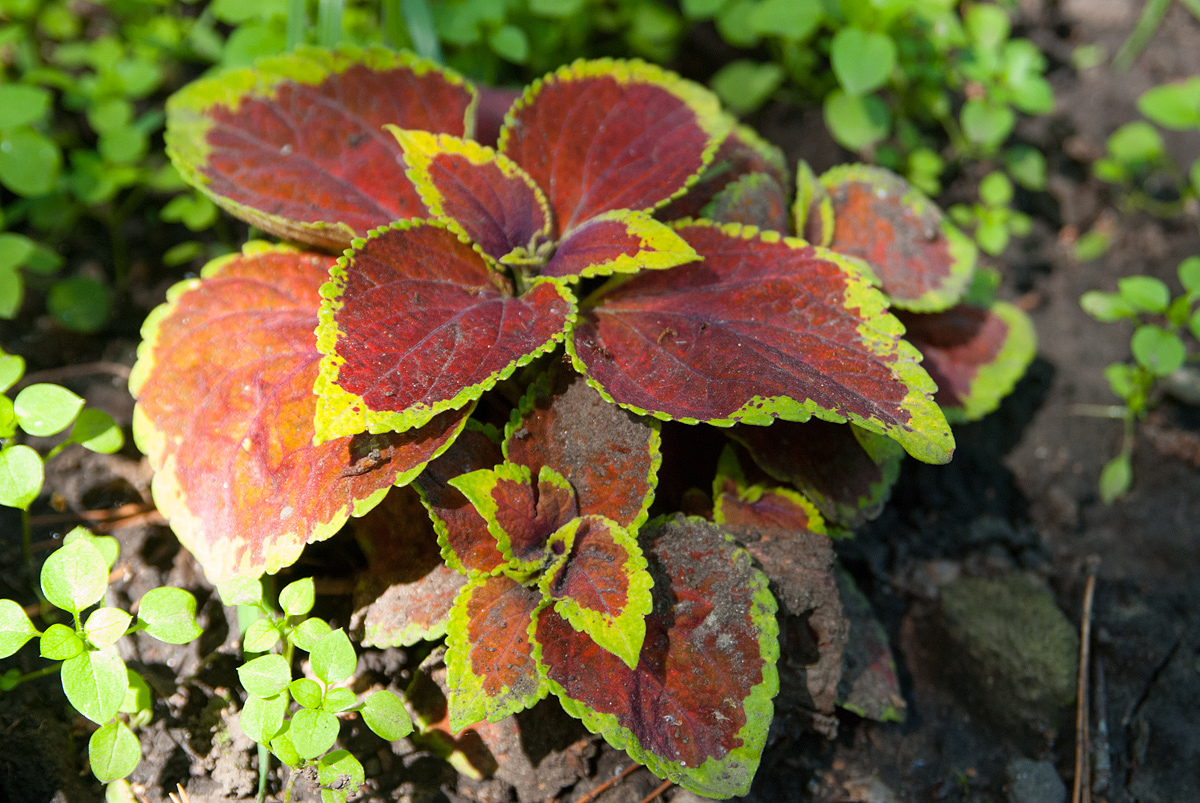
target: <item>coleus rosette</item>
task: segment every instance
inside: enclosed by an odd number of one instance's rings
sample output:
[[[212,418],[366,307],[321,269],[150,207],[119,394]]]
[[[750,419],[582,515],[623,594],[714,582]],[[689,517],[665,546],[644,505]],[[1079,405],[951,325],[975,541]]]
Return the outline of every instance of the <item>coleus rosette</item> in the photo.
[[[183,175],[225,208],[265,230],[317,248],[350,248],[338,259],[285,246],[255,245],[175,288],[147,322],[131,387],[139,400],[134,433],[157,472],[153,490],[160,508],[214,581],[277,570],[295,559],[304,544],[332,534],[348,515],[364,515],[394,486],[418,480],[448,564],[469,576],[451,617],[469,631],[473,603],[492,595],[517,609],[535,671],[496,700],[485,682],[459,720],[496,715],[553,690],[571,713],[660,772],[709,795],[745,791],[764,740],[775,685],[772,599],[746,556],[713,526],[684,518],[643,527],[657,467],[633,471],[644,492],[634,510],[585,501],[579,460],[523,457],[514,432],[506,440],[507,459],[442,472],[477,398],[559,344],[597,399],[658,419],[747,427],[815,417],[890,438],[924,461],[945,462],[953,450],[952,434],[931,395],[936,388],[863,264],[826,248],[746,224],[670,219],[745,170],[772,169],[753,135],[733,125],[706,90],[642,62],[582,61],[537,81],[511,106],[494,149],[471,141],[477,94],[467,81],[413,57],[375,50],[303,51],[192,84],[168,104],[168,150]],[[584,570],[583,547],[620,552],[626,597],[597,617],[569,581]],[[711,648],[752,666],[734,694],[713,678],[643,676],[646,662],[723,665]],[[609,709],[598,698],[614,687],[654,687],[688,699],[651,712],[624,695]],[[472,648],[450,627],[460,689],[481,676],[460,657]],[[710,623],[736,621],[747,628],[728,639]],[[619,460],[608,484],[627,482],[628,463]],[[681,741],[662,735],[687,715]],[[453,508],[438,508],[437,495],[462,497]]]

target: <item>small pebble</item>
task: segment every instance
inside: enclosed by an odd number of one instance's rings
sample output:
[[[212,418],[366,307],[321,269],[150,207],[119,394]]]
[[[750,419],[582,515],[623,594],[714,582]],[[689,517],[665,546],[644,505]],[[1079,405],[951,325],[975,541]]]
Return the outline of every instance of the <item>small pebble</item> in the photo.
[[[1006,768],[1007,782],[1007,803],[1065,803],[1068,798],[1068,790],[1051,762],[1038,762],[1022,757],[1010,761]]]

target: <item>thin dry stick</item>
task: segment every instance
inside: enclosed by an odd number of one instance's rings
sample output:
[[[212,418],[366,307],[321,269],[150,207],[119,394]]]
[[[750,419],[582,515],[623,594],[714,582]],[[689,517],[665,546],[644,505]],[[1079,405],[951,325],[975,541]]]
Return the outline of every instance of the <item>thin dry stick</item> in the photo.
[[[98,361],[82,364],[65,366],[31,373],[23,377],[18,386],[22,387],[40,382],[56,382],[66,379],[99,374],[110,374],[123,379],[129,378],[132,369],[128,366],[120,363],[105,361]]]
[[[1096,559],[1089,559],[1089,573],[1084,593],[1080,639],[1080,651],[1077,681],[1076,744],[1075,755],[1075,773],[1072,796],[1072,803],[1091,803],[1089,728],[1089,698],[1088,687],[1090,652],[1090,632],[1093,601],[1096,577]]]
[[[642,766],[638,763],[634,763],[619,774],[587,793],[574,803],[590,803],[612,786],[616,784]]]
[[[675,783],[667,779],[663,783],[647,796],[640,801],[640,803],[650,803],[657,798]]]

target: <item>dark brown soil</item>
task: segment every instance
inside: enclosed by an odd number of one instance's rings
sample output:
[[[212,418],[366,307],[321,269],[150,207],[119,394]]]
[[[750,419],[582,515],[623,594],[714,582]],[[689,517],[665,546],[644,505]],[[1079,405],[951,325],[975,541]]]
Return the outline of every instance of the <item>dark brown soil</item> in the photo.
[[[1023,0],[1023,31],[1050,55],[1058,108],[1046,118],[1021,121],[1017,136],[1045,152],[1052,172],[1048,193],[1018,193],[1017,205],[1035,218],[1034,233],[993,262],[1004,274],[1003,295],[1031,311],[1040,338],[1039,357],[1016,391],[992,417],[957,430],[959,449],[949,467],[908,463],[883,515],[835,550],[865,592],[895,649],[908,718],[901,724],[876,724],[842,712],[836,740],[787,729],[767,751],[749,799],[759,801],[1005,801],[1005,766],[1020,756],[1051,762],[1068,787],[1074,776],[1074,727],[1034,740],[984,719],[945,676],[946,656],[933,638],[937,588],[951,578],[1025,571],[1049,584],[1063,613],[1078,625],[1087,570],[1097,567],[1092,649],[1098,702],[1093,717],[1106,724],[1108,775],[1096,778],[1094,800],[1180,803],[1200,798],[1200,513],[1200,476],[1194,458],[1200,412],[1168,400],[1138,442],[1132,493],[1112,506],[1101,504],[1096,488],[1101,467],[1119,448],[1120,423],[1076,414],[1074,405],[1112,403],[1102,369],[1128,356],[1128,328],[1091,321],[1079,308],[1078,297],[1089,288],[1114,289],[1119,276],[1153,274],[1173,284],[1178,261],[1200,252],[1197,216],[1168,221],[1120,210],[1118,194],[1089,176],[1088,161],[1102,154],[1104,140],[1119,124],[1136,118],[1137,95],[1164,80],[1200,74],[1200,25],[1177,4],[1132,70],[1117,76],[1106,65],[1077,73],[1069,59],[1075,46],[1099,42],[1112,54],[1131,28],[1141,5],[1120,0]],[[254,799],[258,756],[229,713],[236,697],[235,650],[227,639],[231,618],[168,529],[151,519],[112,530],[123,546],[109,602],[126,607],[153,586],[169,584],[194,590],[206,633],[198,643],[176,649],[139,637],[123,653],[159,694],[153,723],[141,732],[146,757],[131,779],[137,800],[157,803],[181,785],[195,803]],[[386,744],[361,728],[343,730],[344,744],[365,762],[369,783],[363,801],[573,801],[631,763],[583,730],[548,702],[491,733],[509,761],[494,780],[469,780],[440,759],[433,739]],[[89,725],[70,710],[53,675],[0,696],[0,801],[99,801],[104,795],[84,766]],[[70,450],[50,465],[46,496],[34,506],[36,549],[43,555],[74,522],[62,512],[106,509],[146,499],[150,471],[132,445],[113,457]],[[33,372],[98,361],[131,366],[140,319],[163,297],[171,278],[142,265],[147,281],[104,339],[67,336],[42,319],[25,318],[0,329],[5,349],[26,356]],[[777,105],[756,120],[793,160],[802,156],[821,169],[848,158],[823,136],[818,116]],[[307,554],[296,571],[319,576],[321,613],[345,626],[350,616],[347,575],[329,576],[331,566],[347,564],[336,539]],[[103,364],[91,375],[48,374],[128,424],[133,410],[122,375]],[[363,649],[361,687],[407,687],[425,653]],[[0,509],[0,595],[30,602],[15,512]],[[1099,225],[1113,233],[1113,249],[1097,262],[1081,264],[1070,256],[1073,238]],[[639,769],[597,799],[603,803],[639,802],[659,781]],[[1200,140],[1170,135],[1167,144],[1184,165],[1200,155]],[[41,664],[32,645],[7,662],[28,671]],[[946,198],[963,197],[979,176],[964,176]],[[317,800],[313,786],[302,779],[294,800]],[[689,803],[691,794],[670,788],[663,799]],[[468,765],[473,746],[459,744]]]

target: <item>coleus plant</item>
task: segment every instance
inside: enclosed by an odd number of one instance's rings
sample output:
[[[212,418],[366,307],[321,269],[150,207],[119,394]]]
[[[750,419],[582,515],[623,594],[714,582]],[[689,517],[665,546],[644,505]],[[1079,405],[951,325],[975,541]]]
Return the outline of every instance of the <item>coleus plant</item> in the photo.
[[[379,615],[384,598],[360,611],[366,643],[399,644],[447,634],[452,726],[506,716],[553,692],[585,724],[659,773],[707,796],[745,793],[766,740],[777,684],[775,604],[765,578],[720,525],[693,517],[648,518],[661,462],[659,420],[728,427],[774,477],[797,484],[833,520],[849,527],[881,506],[902,450],[929,463],[949,460],[954,442],[930,377],[879,289],[878,272],[853,255],[780,233],[790,225],[781,159],[751,131],[735,125],[703,88],[642,62],[581,61],[536,81],[510,106],[493,144],[472,139],[485,105],[465,79],[415,57],[382,50],[305,50],[197,81],[168,103],[167,149],[183,176],[229,212],[291,243],[251,243],[174,288],[147,320],[133,376],[135,439],[152,460],[155,502],[213,582],[277,571],[295,561],[302,549],[395,496],[369,518],[400,522],[386,559],[398,570],[417,555],[437,582],[386,603],[412,614],[401,627]],[[846,455],[848,484],[753,442],[754,434],[808,426],[813,454]],[[830,232],[853,215],[833,188],[818,198],[802,180],[795,229],[807,234],[807,210],[816,203]],[[498,447],[475,404],[502,405],[496,389],[524,395]],[[388,491],[414,483],[433,527],[411,522],[414,500]],[[959,265],[938,298],[952,304],[972,267]],[[898,231],[909,222],[897,213],[886,221]],[[388,527],[359,528],[366,541]],[[411,605],[428,588],[434,604]]]

